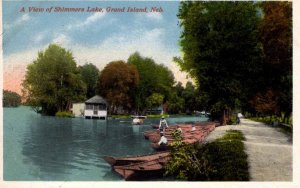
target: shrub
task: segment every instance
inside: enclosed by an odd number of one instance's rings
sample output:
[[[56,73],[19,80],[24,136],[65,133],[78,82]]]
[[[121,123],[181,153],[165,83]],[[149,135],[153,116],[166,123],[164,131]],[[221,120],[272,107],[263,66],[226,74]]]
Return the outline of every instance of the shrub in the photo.
[[[169,116],[168,114],[162,114],[164,115],[158,114],[151,114],[147,115],[147,118],[161,118],[162,116],[166,117],[170,117]]]
[[[171,175],[176,177],[174,178],[181,180],[202,181],[206,181],[210,180],[215,181],[245,181],[249,180],[249,173],[248,168],[247,155],[244,151],[244,145],[242,141],[244,137],[240,131],[228,131],[225,136],[211,143],[203,144],[187,145],[177,140],[173,145],[171,149],[171,155],[172,159],[169,161],[165,167],[165,175]]]
[[[74,114],[72,112],[66,111],[60,111],[56,112],[55,116],[58,117],[74,117]]]

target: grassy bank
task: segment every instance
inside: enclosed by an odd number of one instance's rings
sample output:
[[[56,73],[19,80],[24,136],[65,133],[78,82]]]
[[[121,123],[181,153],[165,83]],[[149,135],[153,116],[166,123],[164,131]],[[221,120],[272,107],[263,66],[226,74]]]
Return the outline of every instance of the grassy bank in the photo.
[[[73,113],[68,111],[59,111],[57,112],[56,112],[55,116],[58,117],[67,117],[71,118],[75,117]]]
[[[132,115],[109,115],[109,117],[116,119],[121,119],[132,118]],[[170,116],[167,114],[162,115],[158,114],[159,115],[154,114],[152,115],[146,115],[147,118],[161,118],[163,116],[167,118],[168,117]]]
[[[265,124],[275,126],[281,128],[281,131],[285,133],[290,136],[293,132],[292,117],[289,117],[288,120],[288,124],[284,124],[283,122],[283,118],[282,117],[274,116],[266,116],[262,117],[250,117],[249,119],[253,120],[253,121],[265,123]]]
[[[205,144],[186,145],[181,142],[177,142],[172,149],[171,152],[172,159],[167,163],[165,170],[166,171],[165,175],[175,176],[178,180],[201,181],[249,181],[249,175],[247,157],[243,143],[244,137],[240,131],[231,130],[226,133],[223,137],[213,142]]]

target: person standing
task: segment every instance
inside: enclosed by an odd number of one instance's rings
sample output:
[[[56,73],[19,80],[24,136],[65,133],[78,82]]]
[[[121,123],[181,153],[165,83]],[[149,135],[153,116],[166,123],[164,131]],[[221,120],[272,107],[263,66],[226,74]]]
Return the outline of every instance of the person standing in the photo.
[[[160,121],[159,127],[160,133],[161,131],[164,135],[165,132],[165,129],[168,128],[168,124],[165,118],[164,117],[163,115]]]
[[[240,124],[240,119],[244,116],[240,113],[237,113],[237,124]]]

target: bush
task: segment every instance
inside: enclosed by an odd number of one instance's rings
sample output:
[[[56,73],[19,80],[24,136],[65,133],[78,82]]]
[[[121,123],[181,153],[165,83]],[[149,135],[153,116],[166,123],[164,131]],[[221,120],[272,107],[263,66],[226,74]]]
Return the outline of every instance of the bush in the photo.
[[[171,175],[177,177],[175,178],[180,180],[201,181],[249,181],[249,173],[248,168],[247,155],[244,151],[244,145],[242,141],[245,139],[240,131],[228,131],[225,136],[213,142],[207,144],[203,144],[187,145],[182,142],[177,142],[172,146],[171,151],[171,155],[172,159],[169,161],[165,167],[165,175]]]
[[[110,117],[114,119],[127,119],[132,117],[129,115],[111,115]]]
[[[4,90],[3,91],[3,107],[17,107],[21,105],[21,96],[15,92]]]
[[[147,118],[161,118],[162,116],[166,117],[170,117],[169,116],[168,114],[162,114],[164,115],[158,114],[151,114],[147,115]]]
[[[57,112],[56,112],[55,116],[58,117],[75,117],[73,113],[68,111],[59,111]]]

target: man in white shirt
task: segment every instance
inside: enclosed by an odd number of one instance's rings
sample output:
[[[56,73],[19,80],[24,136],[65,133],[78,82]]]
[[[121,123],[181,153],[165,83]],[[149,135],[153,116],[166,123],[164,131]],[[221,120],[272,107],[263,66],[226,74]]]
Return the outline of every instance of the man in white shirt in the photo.
[[[164,117],[163,115],[160,121],[159,128],[160,132],[161,132],[165,133],[165,129],[169,127],[168,126],[167,122]]]

